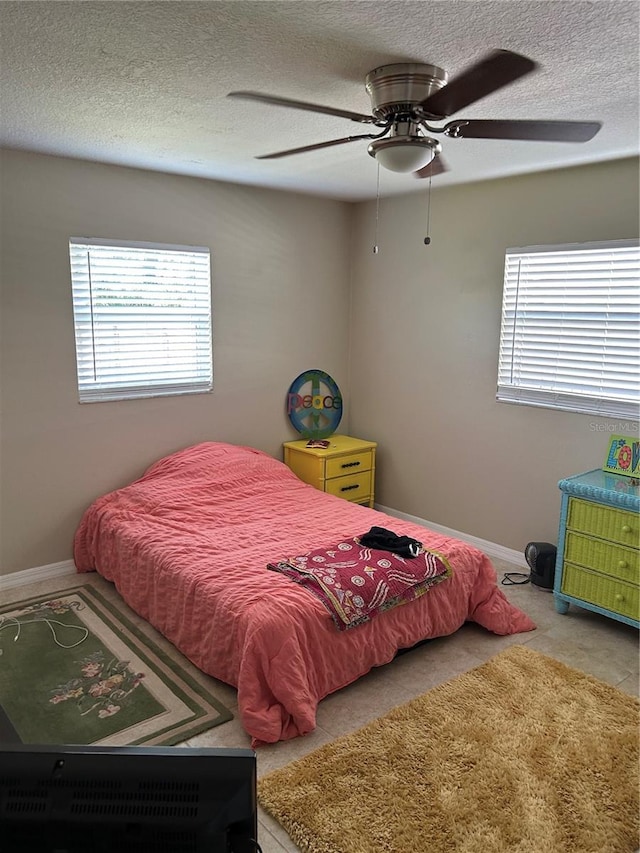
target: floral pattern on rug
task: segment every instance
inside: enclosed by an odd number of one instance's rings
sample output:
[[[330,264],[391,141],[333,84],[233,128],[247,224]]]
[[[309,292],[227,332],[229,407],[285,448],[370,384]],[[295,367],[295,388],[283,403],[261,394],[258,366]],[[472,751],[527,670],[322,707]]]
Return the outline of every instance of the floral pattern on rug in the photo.
[[[115,591],[106,596],[91,584],[82,585],[0,605],[0,723],[6,719],[11,738],[33,744],[168,745],[178,743],[233,718],[233,714],[196,680],[188,662],[167,654],[144,629],[131,622]]]
[[[14,644],[21,638],[22,627],[43,622],[48,626],[55,644],[62,648],[69,649],[82,644],[90,633],[86,628],[78,625],[66,624],[53,617],[84,609],[79,601],[59,599],[51,599],[28,606],[16,616],[0,616],[0,631],[9,628],[14,628],[15,632],[13,639]],[[64,643],[58,636],[60,628],[67,629],[66,636],[71,632],[80,632],[81,637],[71,644]],[[0,656],[3,651],[0,647]]]
[[[59,599],[47,600],[49,601],[39,602],[25,608],[24,613],[33,615],[34,617],[43,619],[50,618],[51,614],[61,615],[73,610],[77,610],[82,609],[82,605],[78,601]]]
[[[52,696],[49,701],[53,705],[68,701],[74,701],[82,717],[97,710],[97,716],[102,719],[112,716],[122,709],[123,702],[139,685],[145,677],[145,673],[134,673],[129,668],[129,661],[119,661],[114,658],[105,663],[104,653],[98,651],[77,662],[81,673],[78,678],[74,678],[52,690]]]

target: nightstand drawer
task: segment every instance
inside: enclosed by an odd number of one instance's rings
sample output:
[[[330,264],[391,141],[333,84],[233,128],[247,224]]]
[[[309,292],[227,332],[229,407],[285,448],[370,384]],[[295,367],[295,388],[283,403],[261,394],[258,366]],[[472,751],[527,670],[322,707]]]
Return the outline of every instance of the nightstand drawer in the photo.
[[[626,548],[568,530],[566,540],[564,558],[569,562],[618,578],[627,582],[638,584],[640,580],[640,551]]]
[[[630,511],[616,509],[577,499],[571,497],[569,504],[567,523],[568,528],[607,540],[637,548],[640,541],[640,518],[638,514]]]
[[[371,471],[366,471],[342,477],[339,477],[326,481],[325,488],[326,492],[346,499],[353,502],[359,502],[368,498],[371,493],[371,486],[372,482]]]
[[[370,450],[327,459],[326,462],[326,478],[328,479],[352,473],[358,473],[372,470],[372,454]]]
[[[639,587],[580,568],[566,562],[563,567],[562,586],[562,592],[635,620],[639,618],[640,591]]]

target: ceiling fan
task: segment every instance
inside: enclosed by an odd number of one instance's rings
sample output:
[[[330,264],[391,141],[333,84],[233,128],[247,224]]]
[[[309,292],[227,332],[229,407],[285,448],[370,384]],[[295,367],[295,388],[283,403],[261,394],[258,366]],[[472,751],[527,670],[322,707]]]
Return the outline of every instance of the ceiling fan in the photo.
[[[436,128],[431,122],[439,122],[471,104],[530,73],[539,66],[527,57],[505,50],[495,50],[449,81],[446,70],[433,65],[417,63],[400,63],[381,66],[366,74],[365,87],[371,99],[372,111],[371,115],[250,91],[230,92],[228,97],[257,101],[279,106],[327,114],[374,126],[379,132],[354,135],[259,156],[257,159],[274,159],[352,142],[361,139],[371,139],[367,152],[384,167],[397,172],[412,172],[419,178],[430,177],[448,170],[441,156],[442,144],[428,134],[441,134],[454,139],[474,138],[542,141],[587,142],[601,129],[601,123],[594,121],[494,120],[456,119]]]

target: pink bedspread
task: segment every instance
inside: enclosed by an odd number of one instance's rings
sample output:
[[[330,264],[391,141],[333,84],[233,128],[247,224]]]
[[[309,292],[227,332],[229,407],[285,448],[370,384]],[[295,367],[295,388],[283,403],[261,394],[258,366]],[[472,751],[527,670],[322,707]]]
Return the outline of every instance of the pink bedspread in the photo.
[[[205,672],[237,688],[240,717],[255,746],[308,733],[314,729],[317,704],[326,695],[350,683],[376,666],[389,662],[398,651],[424,639],[452,634],[466,621],[473,621],[499,635],[534,630],[534,623],[510,603],[496,585],[496,573],[488,557],[470,545],[324,493],[301,482],[284,464],[255,449],[210,442],[191,447],[158,461],[136,482],[96,500],[85,514],[75,535],[74,556],[79,572],[95,570],[114,583],[125,601]],[[336,540],[363,534],[375,524],[422,541],[426,547],[444,554],[453,569],[452,576],[414,601],[380,614],[374,619],[349,631],[338,632],[323,604],[302,587],[265,567],[272,559],[331,545]]]

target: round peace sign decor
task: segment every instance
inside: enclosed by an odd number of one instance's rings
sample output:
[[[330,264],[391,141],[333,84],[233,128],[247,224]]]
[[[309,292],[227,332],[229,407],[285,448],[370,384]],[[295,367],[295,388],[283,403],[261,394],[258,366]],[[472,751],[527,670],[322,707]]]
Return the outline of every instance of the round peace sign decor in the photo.
[[[333,378],[322,370],[312,369],[300,374],[292,383],[287,394],[287,414],[292,424],[303,438],[316,439],[326,438],[334,433],[341,419],[342,413],[342,398],[338,387]]]

